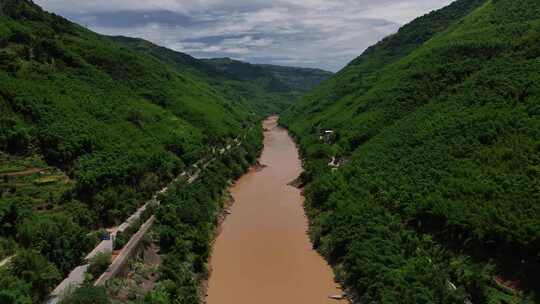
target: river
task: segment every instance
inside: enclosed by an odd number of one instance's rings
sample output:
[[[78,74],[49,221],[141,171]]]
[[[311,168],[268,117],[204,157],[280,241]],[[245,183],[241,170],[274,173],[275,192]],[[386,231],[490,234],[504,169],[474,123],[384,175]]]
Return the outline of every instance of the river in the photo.
[[[264,147],[260,161],[266,167],[261,170],[252,170],[238,180],[230,190],[235,201],[231,209],[231,213],[222,225],[221,232],[215,241],[211,261],[212,272],[208,284],[207,304],[318,304],[343,302],[329,299],[331,295],[342,294],[334,280],[331,268],[319,254],[314,250],[307,235],[308,223],[302,205],[304,199],[299,189],[286,185],[297,178],[302,171],[301,163],[296,146],[286,130],[277,126],[277,117],[271,117],[263,122],[265,129]]]

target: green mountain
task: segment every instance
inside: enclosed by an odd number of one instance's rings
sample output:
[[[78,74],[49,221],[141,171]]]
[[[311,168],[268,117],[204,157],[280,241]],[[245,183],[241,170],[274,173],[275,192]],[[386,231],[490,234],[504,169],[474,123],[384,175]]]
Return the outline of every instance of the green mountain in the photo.
[[[311,236],[316,246],[335,265],[340,278],[361,303],[509,303],[532,301],[538,303],[540,295],[540,198],[539,194],[540,142],[540,2],[532,0],[459,0],[447,7],[419,18],[367,50],[345,68],[290,108],[282,117],[282,123],[288,126],[300,142],[307,169],[302,178],[307,184],[307,208],[311,222]]]
[[[223,147],[236,138],[243,135],[267,113],[279,111],[299,94],[288,86],[278,93],[254,81],[238,80],[209,64],[187,55],[161,48],[142,40],[104,36],[92,32],[61,17],[45,12],[30,0],[0,0],[0,262],[13,255],[12,267],[0,267],[0,303],[40,302],[57,283],[82,260],[84,256],[98,241],[98,229],[120,223],[157,190],[169,182],[189,165],[207,157],[214,147]],[[235,161],[229,161],[230,168],[236,172],[248,165],[239,151]],[[269,76],[268,82],[280,82]],[[252,134],[250,138],[258,141],[258,136]],[[263,132],[256,127],[251,132]]]
[[[300,96],[306,93],[330,77],[332,73],[321,70],[305,68],[286,67],[267,65],[256,65],[226,58],[198,60],[186,54],[161,47],[141,39],[122,37],[110,37],[114,40],[131,49],[151,56],[167,64],[174,69],[181,72],[187,72],[210,84],[223,95],[232,100],[240,101],[245,104],[252,107],[253,112],[268,114],[281,112],[298,100]]]
[[[216,58],[214,59],[203,59],[203,61],[226,73],[227,78],[258,83],[269,92],[277,92],[306,93],[310,91],[332,76],[333,73],[318,69],[281,66],[262,64],[251,64],[227,58]]]
[[[207,65],[203,70],[206,76],[213,79],[212,83],[225,94],[236,100],[244,100],[248,103],[254,104],[257,109],[267,114],[279,113],[286,109],[299,100],[300,97],[325,81],[334,74],[323,70],[317,69],[256,64],[252,64],[235,60],[228,58],[201,59]]]

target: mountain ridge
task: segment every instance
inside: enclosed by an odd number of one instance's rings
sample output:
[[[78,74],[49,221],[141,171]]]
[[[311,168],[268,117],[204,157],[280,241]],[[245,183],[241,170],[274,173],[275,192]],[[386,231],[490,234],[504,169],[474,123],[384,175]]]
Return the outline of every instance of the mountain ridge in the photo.
[[[261,111],[267,114],[280,112],[295,102],[299,97],[329,77],[332,73],[320,70],[290,67],[284,67],[281,73],[273,72],[281,67],[269,65],[260,65],[234,60],[229,58],[197,59],[187,54],[168,49],[138,38],[133,38],[117,36],[111,36],[112,39],[131,49],[145,53],[165,62],[179,70],[187,69],[191,73],[214,85],[216,89],[233,100],[237,99],[244,100],[244,104],[256,103],[257,111]]]
[[[538,230],[539,199],[536,194],[538,157],[538,85],[538,46],[531,41],[538,40],[540,8],[537,1],[483,1],[461,0],[412,22],[371,48],[284,113],[281,122],[297,136],[306,164],[305,183],[312,238],[319,250],[331,261],[337,264],[342,280],[355,294],[360,302],[415,303],[421,298],[438,303],[458,303],[469,300],[475,303],[537,302],[540,237]],[[516,287],[522,298],[501,291],[500,281]],[[320,140],[325,130],[332,130],[334,135],[325,142]],[[443,287],[451,281],[458,291],[452,292]],[[434,262],[425,263],[425,256]]]

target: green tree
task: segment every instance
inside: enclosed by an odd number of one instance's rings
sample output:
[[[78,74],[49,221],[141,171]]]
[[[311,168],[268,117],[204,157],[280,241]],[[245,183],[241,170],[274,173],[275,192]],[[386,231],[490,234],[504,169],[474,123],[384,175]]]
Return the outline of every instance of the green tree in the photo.
[[[36,215],[26,219],[23,223],[18,226],[19,236],[20,242],[26,247],[31,248],[39,252],[58,267],[62,273],[67,273],[80,262],[84,254],[89,248],[90,240],[83,229],[75,224],[67,217],[63,215]]]
[[[169,296],[170,296],[165,287],[161,285],[157,285],[151,292],[146,295],[144,299],[144,303],[151,304],[167,304],[171,303]]]
[[[49,293],[56,284],[60,281],[62,277],[55,265],[49,262],[46,258],[35,251],[31,250],[22,250],[12,259],[12,272],[14,276],[27,282],[31,285],[31,293],[33,301],[36,302],[42,301]]]
[[[102,273],[106,271],[109,266],[111,262],[111,253],[99,253],[91,259],[89,264],[88,271],[94,278],[98,278]]]
[[[111,302],[107,295],[105,288],[101,287],[97,287],[90,285],[85,285],[79,288],[78,288],[60,302],[62,304],[110,304]]]
[[[0,269],[0,303],[11,304],[32,304],[31,290],[32,286],[31,282],[24,281],[20,278],[15,276],[11,273],[11,269],[8,270],[6,266],[4,269]]]

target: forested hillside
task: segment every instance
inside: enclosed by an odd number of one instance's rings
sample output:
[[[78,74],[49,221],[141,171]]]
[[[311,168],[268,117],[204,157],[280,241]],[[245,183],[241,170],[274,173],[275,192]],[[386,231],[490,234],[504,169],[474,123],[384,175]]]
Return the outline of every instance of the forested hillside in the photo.
[[[125,37],[111,37],[116,41],[132,49],[149,55],[167,64],[180,72],[187,72],[211,84],[218,91],[229,99],[239,101],[252,107],[255,112],[267,114],[281,112],[297,101],[302,94],[306,93],[330,77],[332,73],[321,70],[304,68],[284,67],[269,65],[258,65],[232,60],[227,58],[198,60],[186,54],[155,45],[144,40]]]
[[[243,134],[266,113],[251,100],[232,98],[238,93],[226,91],[212,83],[212,75],[200,76],[199,67],[207,64],[188,57],[186,64],[191,69],[182,69],[159,57],[129,48],[109,37],[99,35],[58,16],[45,12],[28,0],[0,0],[0,303],[40,303],[56,284],[73,269],[96,243],[101,233],[98,229],[120,223],[149,197],[189,165],[209,156],[212,149],[222,147]]]
[[[240,96],[246,99],[256,100],[259,107],[267,108],[270,113],[279,113],[298,101],[300,97],[314,88],[332,76],[332,73],[323,70],[306,68],[289,67],[270,65],[252,64],[239,61],[228,58],[218,58],[214,59],[204,59],[203,61],[216,70],[222,72],[224,77],[220,84],[226,88],[225,92],[240,93]],[[269,109],[268,105],[273,106]]]
[[[340,278],[361,303],[509,303],[540,301],[540,178],[540,2],[533,0],[459,0],[447,7],[417,19],[372,47],[286,112],[281,120],[298,138],[307,165],[302,179],[306,182],[307,208],[311,222],[311,236],[318,249],[333,263]]]
[[[263,64],[251,64],[228,58],[217,58],[213,59],[203,59],[203,61],[226,73],[230,79],[255,82],[270,92],[292,93],[293,97],[298,94],[304,94],[310,91],[322,83],[330,77],[332,73],[320,69],[304,68]],[[289,98],[289,106],[296,100]]]

